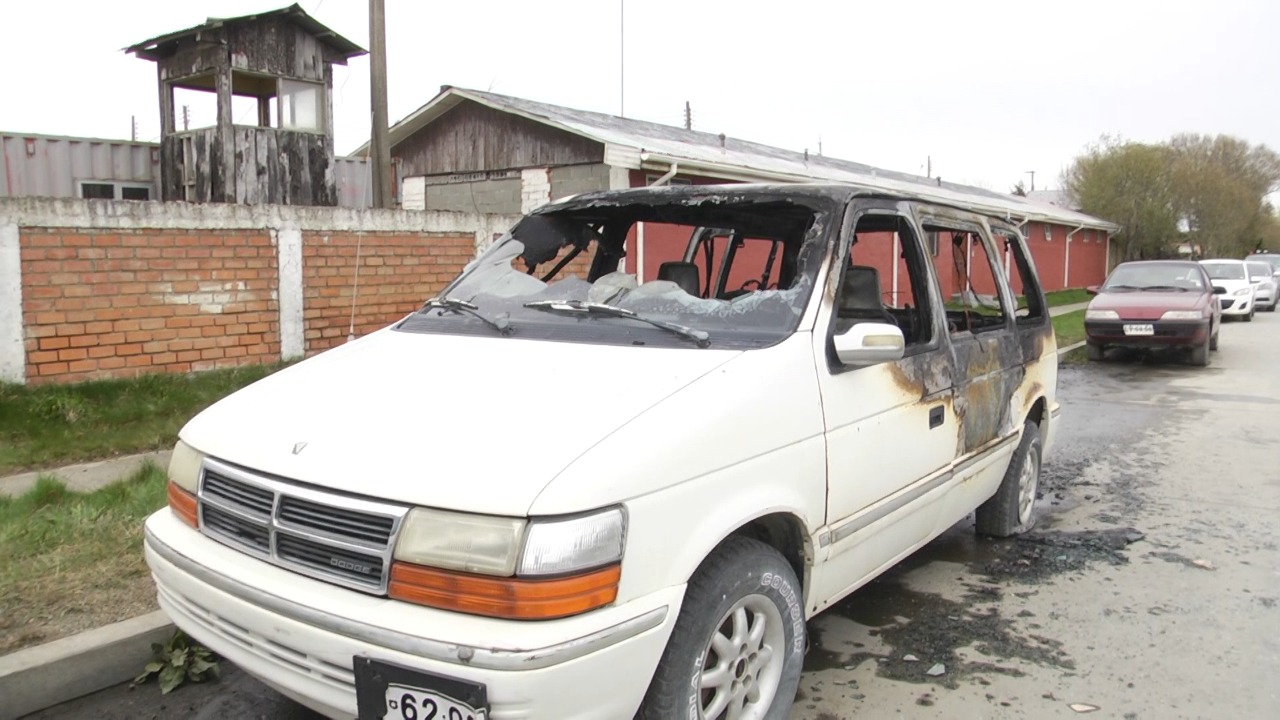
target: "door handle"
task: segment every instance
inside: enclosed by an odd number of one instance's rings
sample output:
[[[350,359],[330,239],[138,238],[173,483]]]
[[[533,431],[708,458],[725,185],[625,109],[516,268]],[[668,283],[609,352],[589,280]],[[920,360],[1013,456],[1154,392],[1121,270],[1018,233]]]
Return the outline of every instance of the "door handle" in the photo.
[[[942,425],[944,421],[945,407],[940,405],[930,409],[929,414],[929,428],[932,429],[936,428]]]

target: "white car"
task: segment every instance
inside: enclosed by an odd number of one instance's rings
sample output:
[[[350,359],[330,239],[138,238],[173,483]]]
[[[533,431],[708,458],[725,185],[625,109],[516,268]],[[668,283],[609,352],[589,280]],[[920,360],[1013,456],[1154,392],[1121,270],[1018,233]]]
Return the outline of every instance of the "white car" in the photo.
[[[1251,283],[1255,288],[1255,302],[1260,309],[1270,312],[1274,312],[1280,299],[1280,282],[1273,273],[1271,265],[1265,261],[1257,260],[1245,260],[1246,268]]]
[[[1246,261],[1231,259],[1210,259],[1201,261],[1215,288],[1223,288],[1226,292],[1220,295],[1222,318],[1237,317],[1249,322],[1253,319],[1256,309],[1256,286],[1250,281]]]
[[[212,405],[183,428],[170,466],[169,505],[146,520],[145,549],[163,610],[189,635],[288,696],[330,717],[583,719],[785,717],[795,699],[806,646],[806,622],[973,512],[981,535],[1008,536],[1032,526],[1041,463],[1058,427],[1056,342],[1041,286],[1015,224],[971,210],[833,185],[652,188],[587,194],[543,206],[520,221],[434,299],[392,326],[289,367]],[[967,288],[992,300],[961,309],[944,299],[926,238],[950,243],[966,261]]]

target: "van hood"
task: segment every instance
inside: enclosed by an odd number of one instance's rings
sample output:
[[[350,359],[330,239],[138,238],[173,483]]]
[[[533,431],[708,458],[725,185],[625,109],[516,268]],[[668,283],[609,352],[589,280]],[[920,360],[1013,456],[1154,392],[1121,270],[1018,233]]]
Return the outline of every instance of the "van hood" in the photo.
[[[597,345],[507,338],[408,333],[388,329],[306,360],[226,397],[188,422],[180,438],[202,453],[253,470],[321,487],[406,504],[508,516],[524,516],[540,492],[566,466],[628,421],[737,355],[739,351]]]

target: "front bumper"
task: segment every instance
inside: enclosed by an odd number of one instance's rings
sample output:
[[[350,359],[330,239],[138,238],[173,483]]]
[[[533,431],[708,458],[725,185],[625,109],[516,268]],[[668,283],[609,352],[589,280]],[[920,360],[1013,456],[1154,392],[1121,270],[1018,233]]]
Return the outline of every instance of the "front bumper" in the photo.
[[[1242,316],[1250,314],[1254,305],[1254,299],[1252,296],[1238,297],[1232,297],[1228,296],[1219,298],[1221,304],[1222,314],[1225,316]]]
[[[678,616],[684,586],[667,588],[620,605],[561,620],[533,622],[508,621],[457,614],[367,595],[314,580],[262,562],[215,542],[183,524],[166,508],[152,515],[145,524],[145,555],[156,583],[160,605],[177,626],[230,661],[296,701],[332,718],[353,718],[357,715],[353,657],[359,655],[486,686],[492,720],[546,717],[611,720],[635,715]]]
[[[1088,342],[1110,347],[1152,348],[1157,347],[1193,347],[1203,344],[1208,336],[1210,324],[1208,319],[1189,321],[1114,320],[1098,321],[1085,321],[1085,331]],[[1125,325],[1153,325],[1153,335],[1134,335],[1125,332]]]

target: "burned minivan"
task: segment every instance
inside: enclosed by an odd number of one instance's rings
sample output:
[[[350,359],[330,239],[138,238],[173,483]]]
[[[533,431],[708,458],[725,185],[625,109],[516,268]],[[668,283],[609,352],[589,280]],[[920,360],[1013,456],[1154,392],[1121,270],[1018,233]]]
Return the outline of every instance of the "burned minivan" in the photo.
[[[835,186],[702,186],[593,193],[553,203],[526,216],[420,309],[385,329],[287,368],[215,404],[184,426],[170,466],[169,507],[148,518],[145,549],[163,608],[184,631],[289,697],[334,718],[785,718],[795,697],[806,645],[806,622],[974,511],[978,533],[1005,537],[1032,526],[1040,466],[1056,428],[1056,348],[1042,290],[1017,227],[967,207]]]

